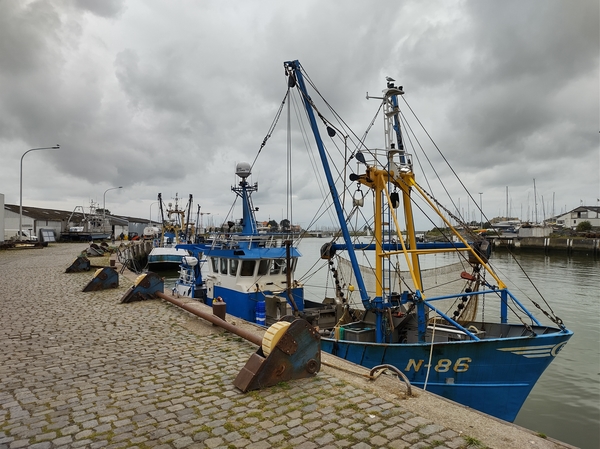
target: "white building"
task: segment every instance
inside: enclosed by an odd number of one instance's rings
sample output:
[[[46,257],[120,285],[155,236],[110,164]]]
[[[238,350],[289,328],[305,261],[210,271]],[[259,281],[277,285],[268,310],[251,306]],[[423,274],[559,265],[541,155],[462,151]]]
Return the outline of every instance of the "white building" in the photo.
[[[580,206],[571,211],[557,217],[555,225],[567,228],[575,229],[580,222],[587,221],[594,227],[600,227],[600,207],[596,206]]]
[[[51,231],[57,240],[61,238],[61,234],[82,221],[86,217],[80,212],[73,212],[25,206],[24,204],[22,218],[22,229],[39,238],[41,230]],[[143,219],[123,216],[107,215],[106,217],[110,224],[113,231],[117,237],[122,232],[127,235],[130,232],[137,232],[141,237],[144,227],[149,224],[149,219]],[[9,240],[4,237],[4,230],[19,230],[20,206],[11,204],[3,204],[3,195],[0,193],[0,227],[1,225],[0,241]]]

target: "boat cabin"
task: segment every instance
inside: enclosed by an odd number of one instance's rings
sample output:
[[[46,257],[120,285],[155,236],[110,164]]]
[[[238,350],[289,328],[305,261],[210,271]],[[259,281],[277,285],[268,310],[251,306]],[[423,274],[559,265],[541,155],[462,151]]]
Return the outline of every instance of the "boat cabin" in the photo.
[[[285,258],[252,258],[252,256],[245,256],[209,255],[208,260],[209,272],[206,278],[209,299],[213,297],[211,288],[214,284],[229,288],[235,287],[239,291],[264,291],[285,290],[287,286],[288,267]],[[290,274],[293,274],[297,260],[293,257],[290,262],[291,268]]]

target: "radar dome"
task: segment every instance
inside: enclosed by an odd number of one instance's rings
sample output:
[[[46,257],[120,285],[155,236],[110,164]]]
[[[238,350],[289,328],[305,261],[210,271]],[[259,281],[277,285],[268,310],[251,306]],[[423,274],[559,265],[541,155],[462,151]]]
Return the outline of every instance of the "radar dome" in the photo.
[[[236,169],[236,173],[240,178],[245,179],[249,176],[251,175],[251,167],[249,163],[245,162],[241,162],[237,164]]]

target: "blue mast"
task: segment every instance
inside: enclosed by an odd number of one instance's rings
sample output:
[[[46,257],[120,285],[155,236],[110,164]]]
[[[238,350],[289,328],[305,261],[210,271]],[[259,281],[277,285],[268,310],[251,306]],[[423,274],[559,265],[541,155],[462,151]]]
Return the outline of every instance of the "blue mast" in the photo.
[[[362,301],[365,310],[369,310],[374,307],[369,298],[360,269],[344,216],[343,210],[331,171],[312,107],[312,103],[305,86],[300,64],[298,60],[284,62],[284,66],[288,72],[288,76],[293,76],[296,81],[303,96],[304,105],[310,120],[311,128],[313,132],[330,191],[346,245]]]
[[[241,179],[238,186],[235,186],[231,188],[238,196],[242,198],[243,215],[242,222],[242,235],[248,236],[258,234],[257,224],[251,199],[251,193],[257,191],[258,187],[257,183],[251,185],[245,180],[251,173],[251,165],[245,162],[237,163],[236,169],[236,173]]]

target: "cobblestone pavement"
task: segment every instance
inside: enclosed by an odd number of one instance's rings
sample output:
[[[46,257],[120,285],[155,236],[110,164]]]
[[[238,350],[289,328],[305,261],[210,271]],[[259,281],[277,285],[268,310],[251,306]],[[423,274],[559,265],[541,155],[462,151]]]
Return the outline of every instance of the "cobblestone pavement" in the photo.
[[[401,399],[386,397],[368,388],[362,388],[331,369],[322,370],[316,377],[283,384],[260,391],[243,394],[232,385],[234,378],[256,348],[252,344],[212,326],[171,305],[159,300],[122,304],[117,302],[131,283],[122,278],[118,289],[86,293],[80,292],[92,277],[92,273],[65,274],[64,270],[86,244],[55,244],[48,248],[22,251],[0,251],[0,449],[33,448],[261,448],[278,447],[301,448],[458,448],[495,446],[447,427],[404,407]],[[548,441],[526,432],[524,447],[559,447]]]

